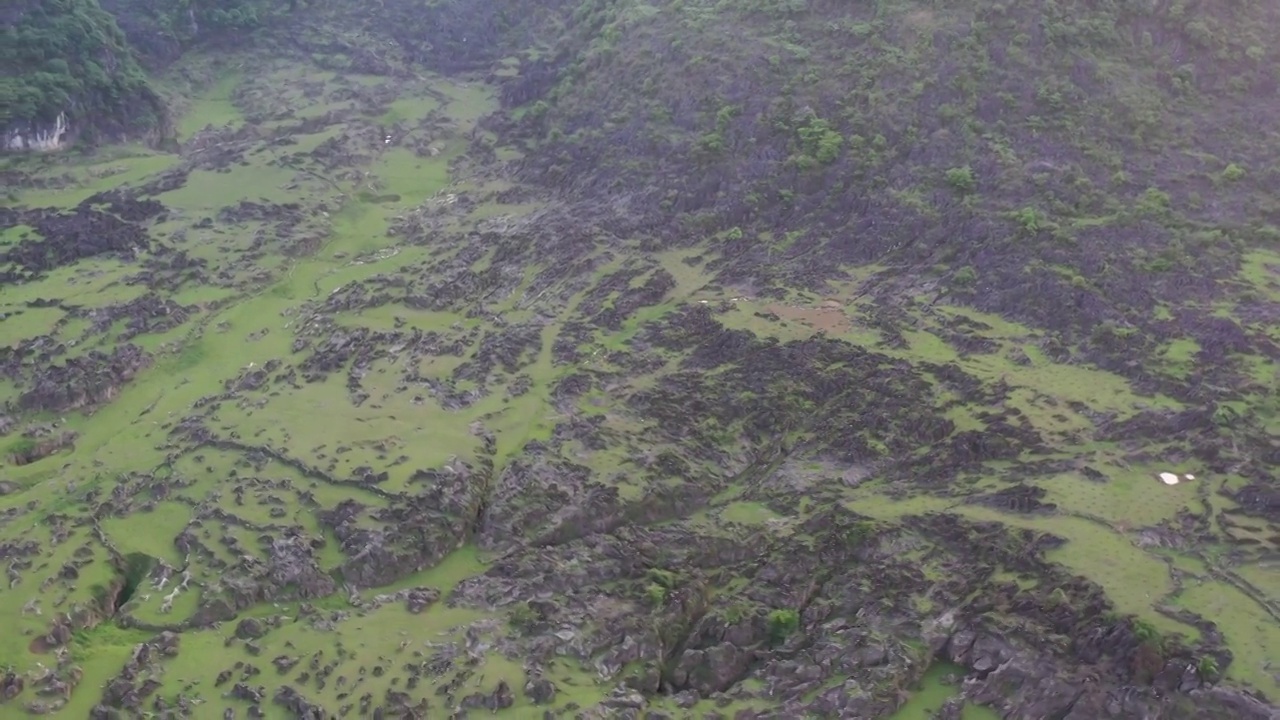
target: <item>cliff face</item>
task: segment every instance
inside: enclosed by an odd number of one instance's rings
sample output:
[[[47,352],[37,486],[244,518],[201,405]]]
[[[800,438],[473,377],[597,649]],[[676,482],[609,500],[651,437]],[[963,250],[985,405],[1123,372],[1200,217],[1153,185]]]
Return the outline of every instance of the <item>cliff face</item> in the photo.
[[[7,150],[16,152],[31,151],[49,152],[63,149],[73,136],[66,113],[62,112],[50,123],[41,123],[37,121],[29,121],[24,124],[20,122],[7,128],[4,134],[3,146]]]

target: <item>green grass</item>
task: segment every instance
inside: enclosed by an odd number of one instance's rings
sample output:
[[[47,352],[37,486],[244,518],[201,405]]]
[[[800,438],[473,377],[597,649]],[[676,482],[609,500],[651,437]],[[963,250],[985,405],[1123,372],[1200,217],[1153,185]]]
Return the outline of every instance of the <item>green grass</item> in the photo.
[[[23,579],[19,585],[0,594],[0,610],[9,621],[8,630],[0,636],[0,655],[16,662],[25,658],[30,664],[32,656],[27,650],[32,639],[47,631],[49,619],[57,613],[70,611],[77,605],[86,606],[95,600],[94,590],[95,586],[106,586],[115,577],[105,553],[101,548],[93,548],[93,563],[81,570],[78,578],[73,581],[52,579],[61,567],[72,559],[76,548],[90,540],[90,535],[82,530],[75,533],[74,537],[61,545],[52,545],[47,525],[35,523],[33,519],[21,529],[23,540],[34,540],[49,550],[43,556],[41,566],[23,572]],[[23,612],[24,605],[34,598],[40,613]],[[41,592],[37,589],[47,579],[51,579],[47,591]],[[18,529],[11,526],[5,529],[7,535]],[[30,493],[24,493],[28,499],[33,499]]]
[[[726,521],[751,525],[764,523],[776,517],[776,513],[759,503],[749,502],[736,502],[724,507],[721,511],[721,518]]]
[[[1202,583],[1191,581],[1178,598],[1175,605],[1188,608],[1217,623],[1234,655],[1234,660],[1226,670],[1227,679],[1247,684],[1270,695],[1280,690],[1280,685],[1274,676],[1274,650],[1280,642],[1280,628],[1273,617],[1265,612],[1239,591],[1220,582],[1206,581]]]
[[[5,316],[0,322],[0,329],[4,334],[6,345],[13,347],[38,336],[51,334],[55,331],[56,325],[65,315],[64,311],[55,307],[33,308],[4,304],[0,304],[0,312]]]
[[[216,128],[239,125],[244,122],[243,114],[233,101],[233,94],[245,77],[244,70],[233,70],[226,72],[197,97],[180,120],[177,129],[179,139],[184,140],[190,139],[193,135],[209,126]]]
[[[581,465],[593,480],[615,486],[628,511],[644,512],[659,490],[715,487],[715,498],[643,532],[676,528],[718,541],[751,535],[772,543],[816,542],[820,533],[800,534],[805,520],[843,496],[849,509],[889,523],[908,515],[948,510],[974,520],[1057,534],[1067,542],[1047,556],[1100,584],[1121,613],[1133,613],[1164,632],[1199,639],[1194,629],[1155,612],[1172,601],[1218,622],[1237,657],[1227,677],[1272,692],[1268,650],[1280,645],[1269,616],[1255,602],[1208,571],[1234,560],[1225,544],[1184,554],[1140,546],[1137,531],[1175,518],[1182,509],[1198,512],[1204,485],[1240,477],[1202,479],[1173,487],[1155,481],[1156,472],[1204,472],[1167,441],[1104,443],[1098,441],[1096,413],[1120,419],[1183,407],[1167,396],[1140,396],[1122,377],[1073,360],[1052,362],[1039,348],[1048,333],[1008,319],[947,303],[932,280],[887,263],[832,270],[842,278],[823,287],[785,290],[780,300],[750,295],[763,287],[715,287],[710,282],[741,237],[758,239],[769,271],[795,269],[786,254],[803,247],[802,227],[763,232],[744,226],[706,231],[705,243],[640,251],[641,237],[615,237],[574,216],[579,230],[597,244],[591,251],[612,256],[586,275],[531,298],[537,276],[559,259],[521,256],[520,243],[544,243],[545,227],[483,237],[486,247],[456,266],[450,262],[480,239],[464,234],[478,222],[544,207],[490,201],[493,192],[518,188],[506,170],[466,151],[479,119],[497,107],[494,87],[407,74],[386,78],[319,70],[300,60],[244,55],[189,102],[177,130],[184,141],[206,126],[256,124],[265,136],[304,119],[329,117],[312,132],[277,145],[245,140],[244,164],[192,171],[186,186],[159,196],[173,217],[152,229],[158,241],[205,261],[212,284],[154,285],[183,304],[200,305],[185,325],[135,339],[156,362],[93,414],[68,413],[67,427],[79,433],[74,451],[3,473],[22,490],[0,498],[0,540],[28,537],[41,543],[36,565],[14,592],[0,594],[0,614],[13,619],[0,656],[26,670],[40,659],[27,651],[30,639],[46,630],[49,618],[115,580],[105,550],[83,525],[58,546],[46,521],[56,511],[83,518],[86,490],[109,497],[124,471],[158,471],[170,494],[152,509],[99,520],[103,536],[122,554],[143,554],[182,567],[173,538],[187,526],[222,562],[264,561],[281,525],[326,541],[315,557],[327,572],[349,561],[304,495],[326,509],[352,499],[368,507],[361,528],[385,529],[374,516],[394,501],[338,483],[322,482],[275,461],[207,447],[185,453],[170,434],[173,422],[200,417],[212,434],[277,449],[342,481],[363,465],[388,472],[382,492],[415,492],[414,471],[459,461],[477,465],[483,455],[479,429],[494,434],[492,477],[542,443],[540,454]],[[958,495],[1007,485],[1011,479],[1045,488],[1058,513],[1028,517],[931,496],[908,481],[890,487],[875,478],[853,488],[837,481],[849,465],[811,456],[801,446],[767,478],[733,477],[759,449],[736,434],[745,421],[709,428],[725,440],[716,449],[666,436],[638,394],[664,386],[681,362],[680,354],[647,347],[660,367],[637,372],[610,354],[643,350],[644,332],[691,305],[705,306],[728,328],[784,341],[812,339],[818,331],[915,373],[932,391],[929,401],[962,432],[989,428],[992,414],[1040,433],[1045,450],[1018,459],[1060,461],[1054,471],[1032,469],[1014,460],[967,468],[951,490]],[[182,653],[161,667],[162,697],[185,688],[219,711],[225,689],[212,680],[240,660],[264,664],[277,655],[350,652],[338,668],[348,679],[382,663],[386,675],[367,675],[358,693],[383,698],[413,651],[461,641],[468,627],[485,638],[462,694],[493,689],[500,680],[517,691],[507,718],[537,714],[523,694],[524,668],[499,638],[509,609],[452,607],[446,598],[466,580],[531,549],[491,559],[464,534],[437,565],[384,587],[358,589],[363,600],[413,586],[432,586],[445,598],[418,617],[395,602],[366,613],[350,604],[344,590],[316,601],[334,628],[319,630],[300,620],[301,602],[258,603],[242,615],[285,620],[258,643],[263,652],[253,661],[240,641],[225,644],[235,624],[184,633]],[[117,342],[122,322],[100,335],[56,309],[24,310],[26,302],[50,296],[96,309],[138,298],[152,282],[125,282],[138,268],[115,259],[55,270],[44,282],[4,288],[0,324],[6,343],[55,332],[60,341],[85,338],[77,353]],[[293,351],[299,337],[320,345],[335,334],[314,322],[332,321],[340,331],[439,333],[443,344],[462,341],[462,355],[414,357],[400,340],[358,347],[382,354],[297,387],[275,382],[262,390],[209,401],[252,367],[300,364],[313,350]],[[182,160],[175,156],[129,148],[31,165],[41,180],[68,173],[72,185],[60,190],[18,191],[20,203],[69,206],[93,192],[144,180]],[[595,330],[581,341],[588,357],[571,363],[553,358],[554,342],[585,311],[584,297],[607,273],[639,269],[629,288],[641,287],[660,268],[675,277],[676,287],[656,304],[639,309],[617,331]],[[879,21],[901,28],[903,40],[869,54],[862,40],[875,33],[841,20],[830,31],[847,30],[850,68],[877,62],[907,71],[932,50],[933,30],[949,27],[945,11],[894,10]],[[486,377],[454,380],[500,315],[509,327],[538,323],[537,347],[521,356],[531,390],[512,398],[511,378],[500,366]],[[143,636],[106,624],[77,633],[72,651],[86,671],[85,685],[62,715],[86,716],[99,689]],[[191,586],[162,614],[163,591],[142,586],[125,609],[143,622],[176,623],[198,610],[203,592],[225,577],[199,556],[190,557]],[[1126,221],[1128,199],[1104,206],[1035,210],[1035,220],[1058,228],[1046,258],[1092,230]],[[949,130],[956,151],[992,152],[1008,176],[974,178],[970,193],[993,183],[1032,189],[1021,157],[1004,137],[976,137],[965,122]],[[912,94],[847,82],[858,101],[815,104],[849,114],[832,124],[868,126],[921,101]],[[556,707],[597,704],[609,690],[590,662],[556,658],[545,669],[561,690]],[[288,239],[271,220],[234,223],[217,217],[240,201],[299,202],[305,218]],[[988,388],[1004,383],[1004,399],[981,406],[944,406],[961,398],[939,373],[917,373],[922,363],[952,366]],[[1244,252],[1235,284],[1266,298],[1280,297],[1273,249]],[[956,691],[933,666],[895,719],[923,719]],[[410,308],[408,294],[438,291],[465,264],[464,281],[482,285],[453,300],[452,311]],[[388,235],[397,218],[446,193],[482,202],[465,214],[466,202],[424,210],[429,230],[407,236]],[[756,695],[704,699],[689,711],[731,713],[773,704],[755,678],[736,688]],[[94,560],[74,583],[53,580],[41,596],[43,614],[22,613],[34,590],[88,543]],[[407,370],[480,396],[474,405],[447,411],[423,385],[405,387]],[[1186,375],[1201,348],[1191,337],[1167,342],[1159,357],[1161,373]],[[946,582],[951,566],[931,556],[929,540],[897,557],[932,582]],[[766,37],[758,47],[803,67],[820,49],[794,38]],[[948,336],[951,321],[969,320],[987,327],[968,331],[994,342],[995,350],[962,354]],[[912,212],[938,217],[927,186],[893,187],[883,194]],[[388,293],[379,306],[331,313],[325,305],[360,287]],[[877,140],[836,133],[841,149],[857,146],[858,170],[874,180]],[[666,477],[647,467],[658,451],[671,451],[691,464],[692,478]],[[1272,595],[1279,590],[1273,569],[1249,559],[1232,571]],[[1126,80],[1113,88],[1125,103],[1142,110],[1154,92],[1145,80]],[[305,696],[334,709],[342,704],[336,684],[298,683]],[[591,392],[567,402],[551,393],[571,373],[590,378]],[[1262,356],[1240,359],[1259,390],[1276,375]],[[891,316],[908,345],[888,347],[887,333],[870,326],[875,316]],[[565,432],[567,422],[595,423],[606,448]],[[712,393],[727,376],[751,369],[746,359],[702,377]],[[901,284],[892,309],[867,296],[882,281]],[[496,148],[499,159],[539,158],[537,143]],[[1201,577],[1175,599],[1169,566]],[[1211,309],[1235,316],[1244,301],[1223,295]],[[627,23],[665,22],[666,13],[627,12]],[[903,607],[934,613],[936,599],[905,597]],[[1086,464],[1104,471],[1106,484],[1065,469]],[[682,22],[710,22],[714,15],[673,7]],[[421,694],[457,675],[458,662],[418,689]],[[1266,540],[1266,529],[1233,529],[1234,540]],[[591,90],[589,77],[553,92],[560,97]],[[1076,278],[1082,270],[1059,257],[1051,260],[1063,277]],[[1041,580],[1003,571],[996,577],[1033,588]],[[743,594],[744,577],[727,578],[720,595]],[[827,74],[792,87],[798,97],[827,82]],[[565,506],[542,508],[557,517],[574,510],[576,487]],[[599,135],[636,114],[607,116]],[[980,194],[966,196],[970,211],[994,201]],[[967,706],[963,718],[985,720],[991,711]],[[590,549],[590,542],[545,548],[545,552]],[[653,707],[678,714],[670,698],[654,698]],[[286,717],[286,710],[267,702],[267,717]],[[0,246],[15,242],[22,227],[0,236]],[[932,446],[885,464],[929,456]],[[209,516],[224,511],[254,528]],[[760,8],[762,36],[774,8]],[[353,405],[352,381],[369,397]],[[609,63],[603,46],[588,67]],[[1176,308],[1164,303],[1157,317],[1172,319]],[[395,144],[379,142],[397,123]],[[341,167],[324,167],[337,147]],[[634,615],[629,599],[609,598]]]
[[[448,145],[440,155],[429,158],[418,158],[411,150],[396,148],[383,154],[377,163],[372,166],[372,170],[384,185],[382,192],[400,196],[399,207],[414,207],[449,183],[448,160],[458,154],[465,146],[462,141],[454,141]]]
[[[416,649],[427,649],[427,644],[459,639],[465,626],[483,618],[474,611],[448,608],[439,602],[419,615],[411,615],[394,602],[368,614],[340,621],[334,631],[317,631],[305,623],[288,622],[259,641],[264,659],[284,655],[303,658],[304,662],[289,675],[296,676],[306,669],[306,659],[319,651],[325,654],[326,662],[336,660],[335,647],[341,643],[350,652],[346,660],[340,661],[334,676],[343,675],[353,679],[360,675],[359,667],[369,670],[379,664],[391,671],[379,678],[367,675],[361,689],[381,698],[392,686],[391,679],[403,675],[397,664],[409,656],[397,648],[404,639]],[[236,660],[248,657],[237,643],[228,648],[222,640],[232,629],[228,627],[221,632],[206,631],[183,634],[183,650],[178,657],[165,663],[164,676],[167,687],[172,688],[180,681],[191,686],[191,691],[210,699],[220,697],[221,691],[213,686],[218,672],[230,669]],[[304,694],[326,707],[338,707],[336,682],[330,682],[323,692],[310,686]],[[512,671],[509,664],[491,655],[484,664],[497,674],[508,675]],[[268,718],[289,718],[288,712],[278,706],[263,704]],[[392,658],[392,664],[383,663],[378,657]]]
[[[860,489],[848,503],[851,510],[880,519],[896,519],[904,515],[946,510],[974,520],[1003,522],[1008,525],[1052,533],[1067,540],[1063,546],[1050,552],[1048,558],[1100,584],[1120,612],[1136,614],[1154,625],[1163,632],[1178,633],[1193,640],[1199,634],[1194,628],[1169,619],[1155,611],[1172,588],[1167,568],[1163,561],[1135,545],[1128,537],[1087,520],[1064,516],[1027,517],[976,506],[958,506],[947,499],[919,496],[903,501],[891,501],[877,495],[875,489]]]
[[[304,292],[265,292],[216,316],[223,333],[207,331],[182,345],[179,353],[161,358],[155,368],[127,387],[118,401],[100,410],[94,418],[71,417],[73,427],[83,432],[73,460],[108,468],[147,467],[160,461],[159,453],[145,451],[164,436],[149,418],[164,419],[181,412],[221,378],[231,376],[251,362],[289,354],[285,312],[310,295],[310,284],[357,279],[378,270],[371,266],[334,274],[342,265],[319,259],[296,266],[288,279],[275,287],[307,288]],[[460,443],[475,444],[463,425],[443,417],[425,423],[421,413],[407,412],[402,422],[333,423],[333,409],[349,403],[339,377],[302,395],[277,397],[265,410],[224,410],[222,419],[231,421],[245,437],[285,427],[302,440],[293,446],[305,449],[323,443],[372,443],[398,433],[407,437],[420,433],[424,426],[461,430],[456,436],[435,436],[435,444],[417,445],[418,460],[411,467],[430,467],[455,453]],[[185,210],[211,212],[242,197],[269,195],[292,174],[255,167],[224,174],[198,173],[189,186],[162,199]],[[192,516],[189,506],[167,501],[148,514],[106,519],[103,529],[123,552],[141,552],[179,564],[171,540]],[[386,609],[369,619],[382,645],[369,645],[366,632],[353,631],[364,647],[356,659],[392,653],[402,631],[411,629],[419,636],[435,623],[441,632],[478,617],[471,611],[433,610],[421,618],[411,618],[397,609]],[[175,678],[193,683],[194,692],[212,693],[211,659],[228,656],[207,633],[184,634],[184,652],[165,672],[166,688],[175,687]],[[378,169],[388,171],[400,191],[423,196],[443,187],[445,158],[411,162],[399,154]],[[96,688],[128,652],[120,645],[140,638],[122,636],[109,642],[89,635],[77,638],[76,650]],[[369,237],[382,232],[386,209],[374,210],[351,225],[339,222],[328,246],[331,253],[366,249]],[[466,549],[447,559],[441,566],[407,579],[406,583],[430,582],[445,591],[484,568]],[[158,614],[159,592],[139,593],[130,607],[140,618],[154,622],[172,622],[194,612],[199,595],[194,589],[178,597],[171,614]],[[232,465],[227,457],[207,480],[180,493],[194,501],[203,500]],[[494,679],[506,676],[513,687],[521,687],[519,665],[495,656],[488,663]],[[235,508],[224,490],[219,505],[254,522],[267,522],[260,506]],[[352,494],[321,485],[310,490],[329,507]],[[56,320],[57,310],[20,317],[35,331]],[[184,298],[185,302],[227,295],[199,289]],[[254,344],[236,339],[262,329],[273,331]],[[42,485],[21,499],[32,500],[56,490],[52,485]],[[328,647],[333,639],[316,639],[313,632],[301,647]],[[256,547],[253,534],[236,529],[244,548]],[[332,564],[341,560],[332,543],[323,556]],[[25,657],[25,648],[12,647],[4,655],[13,658]],[[37,630],[43,622],[28,618],[20,623]],[[144,405],[152,409],[143,421],[136,418]],[[197,581],[210,582],[217,578],[196,572]],[[204,473],[208,460],[199,467],[186,467],[189,472]],[[38,471],[26,468],[19,474],[36,479]],[[144,520],[151,530],[138,534],[135,529]],[[257,439],[287,445],[279,436]],[[343,460],[347,470],[363,457]],[[205,543],[217,549],[216,534]],[[174,375],[188,381],[174,386]],[[332,393],[316,392],[321,387],[332,387]],[[518,417],[512,427],[527,427]],[[102,292],[89,290],[99,302]]]
[[[158,503],[153,510],[124,517],[105,518],[102,522],[103,530],[121,552],[126,555],[137,552],[161,559],[176,567],[181,567],[183,559],[172,541],[183,529],[192,518],[191,507],[182,504],[171,502]],[[148,528],[146,533],[137,532],[140,525]]]
[[[106,650],[119,650],[131,649],[135,645],[151,638],[153,633],[143,630],[122,628],[110,622],[103,622],[94,627],[73,632],[75,652],[74,657],[81,662],[96,653]]]
[[[43,164],[34,174],[36,178],[50,178],[67,174],[71,176],[72,184],[54,189],[21,189],[16,192],[16,203],[33,207],[71,207],[100,192],[121,186],[134,184],[173,165],[177,157],[134,145],[125,145],[96,150],[86,158],[76,159],[61,157],[39,159]],[[19,158],[11,161],[21,169],[38,160]]]
[[[244,199],[256,202],[267,201],[279,203],[289,202],[295,194],[284,187],[295,180],[296,173],[289,169],[258,164],[254,164],[247,167],[236,167],[229,172],[219,172],[200,170],[193,172],[183,187],[160,195],[158,199],[165,204],[188,213],[210,214]]]
[[[1030,340],[1037,335],[1032,329],[991,315],[955,308],[942,308],[949,315],[963,315],[992,327],[981,334],[1000,343],[1000,351],[963,357],[925,320],[923,329],[904,333],[910,349],[900,350],[884,346],[878,332],[860,326],[856,320],[846,314],[844,329],[827,327],[831,317],[814,314],[817,302],[771,303],[738,300],[733,310],[719,318],[726,327],[748,329],[760,336],[776,337],[782,340],[802,339],[813,335],[819,327],[805,324],[803,318],[814,317],[826,334],[892,357],[917,362],[952,364],[988,383],[1002,380],[1012,387],[1010,406],[1019,409],[1036,428],[1057,437],[1091,429],[1094,422],[1069,406],[1077,402],[1096,412],[1110,412],[1124,418],[1144,408],[1175,409],[1179,405],[1167,397],[1140,397],[1134,393],[1125,379],[1112,373],[1076,364],[1057,363],[1046,358]],[[948,417],[957,423],[957,430],[976,429],[980,424],[967,409],[954,409]],[[790,314],[778,322],[753,316],[756,312],[793,313],[800,308],[801,315]],[[1020,348],[1030,359],[1030,364],[1020,365],[1008,358],[1008,351]]]
[[[379,118],[379,122],[388,126],[403,122],[407,123],[419,121],[429,113],[440,108],[440,102],[432,97],[408,97],[397,99],[389,104],[386,111]]]
[[[1193,370],[1195,356],[1201,349],[1198,342],[1190,338],[1182,338],[1171,342],[1166,345],[1161,354],[1163,360],[1170,365],[1171,369],[1180,375],[1184,375]]]
[[[487,567],[487,561],[474,545],[468,544],[460,547],[432,568],[412,574],[386,587],[367,590],[361,593],[367,597],[381,593],[392,592],[400,589],[424,586],[440,591],[442,599],[447,599],[449,595],[463,580],[483,573]]]
[[[33,227],[21,224],[0,231],[0,247],[16,244],[21,240],[27,238],[38,239],[39,235]]]
[[[949,675],[958,680],[964,677],[963,669],[948,663],[934,662],[928,669],[906,703],[890,716],[888,720],[930,720],[947,700],[958,695],[960,688],[958,684],[949,684],[945,681]],[[962,720],[997,720],[1000,716],[991,709],[966,702],[961,714]]]
[[[1065,510],[1084,513],[1105,519],[1114,524],[1137,528],[1155,525],[1166,519],[1174,517],[1185,508],[1194,512],[1198,509],[1197,491],[1206,480],[1185,481],[1177,485],[1167,486],[1158,480],[1159,473],[1170,472],[1181,475],[1199,472],[1198,466],[1193,463],[1176,463],[1135,466],[1107,466],[1105,453],[1101,453],[1099,466],[1108,474],[1109,480],[1101,483],[1089,480],[1079,473],[1074,473],[1048,478],[1038,483],[1049,491],[1046,500],[1057,504]]]
[[[1243,254],[1240,278],[1273,300],[1280,301],[1280,251],[1269,249],[1254,249]]]

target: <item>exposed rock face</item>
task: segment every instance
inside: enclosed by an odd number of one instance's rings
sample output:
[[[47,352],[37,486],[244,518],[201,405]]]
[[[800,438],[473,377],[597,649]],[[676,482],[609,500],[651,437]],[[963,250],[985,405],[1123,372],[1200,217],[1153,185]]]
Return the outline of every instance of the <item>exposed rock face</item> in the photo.
[[[334,531],[347,558],[340,567],[341,577],[346,582],[359,587],[375,587],[387,584],[436,563],[459,545],[459,539],[465,536],[468,522],[475,517],[475,506],[466,504],[477,502],[475,486],[466,484],[459,476],[457,493],[449,493],[439,485],[439,494],[423,495],[397,508],[370,513],[354,501],[346,501],[320,515],[322,522]],[[371,520],[377,524],[371,528],[367,526]]]
[[[77,434],[71,431],[42,433],[17,448],[11,449],[6,459],[9,464],[20,466],[36,462],[62,449],[73,445]]]
[[[147,701],[161,687],[152,675],[159,675],[164,661],[178,655],[180,639],[176,633],[164,632],[152,639],[136,645],[131,656],[119,674],[108,683],[102,694],[101,702],[91,710],[90,717],[94,720],[108,720],[117,716],[119,709],[138,714],[145,710]],[[173,713],[179,717],[186,717],[191,707],[184,698],[179,698],[179,707],[186,705],[186,712]]]
[[[203,590],[201,607],[189,622],[196,625],[206,625],[232,617],[237,611],[263,601],[290,599],[315,599],[333,594],[338,589],[334,579],[319,566],[312,540],[291,530],[270,541],[266,561],[247,555],[242,556],[238,563],[223,566],[220,581]],[[212,552],[189,530],[175,538],[175,545],[183,551],[204,554]],[[256,639],[266,630],[258,620],[246,619],[237,627],[236,635],[242,639]],[[235,522],[234,517],[216,512],[211,518],[214,522]],[[232,550],[240,549],[232,537],[222,540]]]
[[[25,686],[25,681],[21,676],[10,670],[5,673],[0,679],[0,702],[6,702],[11,700],[22,692]]]
[[[266,629],[261,621],[253,618],[245,618],[238,623],[235,630],[235,636],[240,639],[251,640],[260,638],[266,633]]]
[[[285,685],[278,689],[273,698],[274,703],[282,706],[290,712],[292,717],[298,720],[326,720],[330,715],[326,713],[324,708],[309,701],[292,687]]]
[[[28,123],[11,126],[0,131],[0,138],[3,138],[3,146],[6,150],[18,152],[23,151],[49,152],[63,149],[73,140],[74,136],[66,112],[60,113],[52,123]]]
[[[84,259],[116,253],[123,257],[129,257],[150,247],[151,241],[146,231],[139,225],[88,205],[81,205],[68,212],[46,209],[0,213],[0,227],[7,228],[23,223],[34,228],[37,236],[6,247],[0,254],[0,279],[12,282],[31,281],[49,271]]]
[[[109,355],[96,350],[82,357],[69,359],[61,366],[51,366],[37,377],[33,388],[23,393],[19,400],[19,405],[23,410],[58,412],[85,408],[109,401],[117,395],[123,385],[132,379],[137,372],[149,366],[152,361],[151,356],[135,344],[117,345]]]
[[[1140,717],[1192,720],[1209,717],[1230,717],[1245,720],[1273,720],[1277,715],[1275,709],[1248,695],[1205,685],[1195,666],[1185,660],[1170,660],[1157,676],[1154,685],[1143,687],[1108,687],[1100,685],[1085,672],[1065,672],[1061,663],[1035,650],[1033,646],[1011,641],[997,633],[965,629],[952,636],[945,651],[945,658],[970,669],[972,673],[964,683],[963,695],[972,701],[993,708],[1005,718],[1061,718],[1065,720],[1122,719]]]

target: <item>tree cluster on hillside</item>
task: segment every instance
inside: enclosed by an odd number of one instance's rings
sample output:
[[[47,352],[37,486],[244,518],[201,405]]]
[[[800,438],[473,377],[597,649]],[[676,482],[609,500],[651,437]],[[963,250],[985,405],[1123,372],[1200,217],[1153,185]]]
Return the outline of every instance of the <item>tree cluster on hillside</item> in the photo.
[[[98,5],[97,0],[22,0],[7,10],[4,27],[0,32],[0,127],[22,122],[48,122],[64,112],[83,117],[121,114],[132,107],[155,108],[147,100],[150,94],[146,79],[113,18]]]
[[[0,127],[12,128],[26,124],[46,124],[64,112],[87,136],[101,130],[118,136],[155,126],[165,112],[138,60],[139,55],[158,61],[171,60],[194,41],[229,31],[243,32],[259,26],[274,11],[296,7],[298,0],[101,0],[16,0],[0,13]]]
[[[101,0],[103,7],[113,14],[131,44],[147,60],[162,62],[174,58],[186,47],[196,40],[222,35],[230,31],[242,32],[256,28],[264,22],[276,11],[296,8],[300,0]]]

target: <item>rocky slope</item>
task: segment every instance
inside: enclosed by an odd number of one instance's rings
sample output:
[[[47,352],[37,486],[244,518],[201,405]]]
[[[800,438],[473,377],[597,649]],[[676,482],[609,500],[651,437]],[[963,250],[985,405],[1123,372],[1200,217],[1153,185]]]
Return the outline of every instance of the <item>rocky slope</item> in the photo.
[[[0,656],[21,658],[0,682],[7,707],[74,717],[257,717],[898,718],[1277,718],[1274,648],[1280,646],[1280,501],[1273,468],[1280,459],[1280,254],[1275,247],[1276,51],[1266,42],[1272,6],[1170,2],[1136,8],[1056,1],[1016,5],[596,0],[526,4],[390,0],[378,6],[318,1],[238,47],[180,61],[163,83],[198,85],[177,153],[5,166],[18,200],[0,211],[0,331],[16,339],[0,351],[0,556],[8,571],[0,611],[17,619]]]

